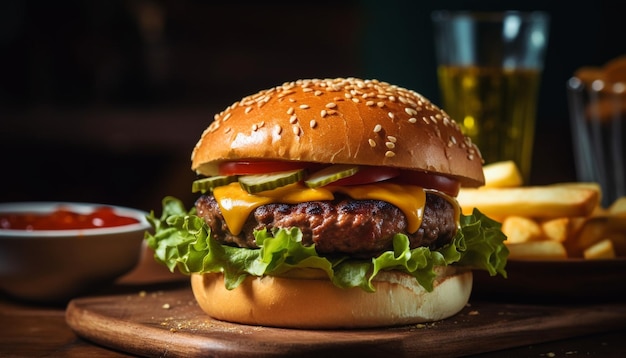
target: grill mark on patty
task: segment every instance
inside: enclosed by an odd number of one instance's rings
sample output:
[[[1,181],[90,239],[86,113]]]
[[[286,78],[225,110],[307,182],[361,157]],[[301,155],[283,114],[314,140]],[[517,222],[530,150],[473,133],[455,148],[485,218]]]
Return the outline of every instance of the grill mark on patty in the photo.
[[[302,243],[306,246],[314,244],[319,255],[346,254],[356,257],[373,257],[393,248],[392,244],[393,236],[397,233],[404,233],[409,237],[411,249],[424,246],[434,249],[444,246],[451,241],[457,229],[454,205],[438,195],[427,192],[423,219],[420,227],[416,233],[407,233],[408,224],[404,214],[399,208],[387,202],[379,200],[355,200],[339,194],[333,201],[316,201],[294,204],[274,203],[263,205],[253,210],[246,221],[240,234],[235,236],[230,232],[217,203],[213,195],[203,195],[196,201],[197,215],[202,217],[211,229],[214,238],[222,244],[250,248],[258,248],[254,239],[253,230],[298,227],[303,233]]]

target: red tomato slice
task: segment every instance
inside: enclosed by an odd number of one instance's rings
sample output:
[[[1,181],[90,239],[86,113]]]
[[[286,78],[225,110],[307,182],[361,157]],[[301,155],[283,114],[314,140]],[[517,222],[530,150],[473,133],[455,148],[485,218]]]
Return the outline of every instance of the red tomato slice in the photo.
[[[456,198],[460,189],[460,181],[445,176],[415,171],[401,170],[397,168],[389,167],[361,166],[358,172],[352,176],[341,179],[332,183],[332,185],[344,186],[369,184],[391,179],[395,182],[405,184],[420,186],[425,188],[438,190]],[[324,164],[307,162],[259,160],[247,160],[243,161],[224,162],[220,164],[219,169],[220,175],[241,175],[260,174],[287,171],[301,169],[307,169],[316,170],[324,166]]]
[[[330,185],[342,186],[343,185],[347,186],[352,185],[359,185],[373,183],[390,179],[398,176],[401,172],[398,168],[384,167],[374,167],[362,166],[357,173],[351,176],[337,180]]]
[[[420,186],[424,188],[438,190],[453,197],[457,196],[460,189],[460,183],[458,180],[441,175],[415,171],[411,171],[405,170],[400,176],[394,180],[400,183]]]
[[[307,168],[317,165],[315,163],[288,161],[262,161],[251,160],[247,161],[242,161],[224,162],[219,165],[219,175],[239,175],[262,174],[267,173],[288,171]]]

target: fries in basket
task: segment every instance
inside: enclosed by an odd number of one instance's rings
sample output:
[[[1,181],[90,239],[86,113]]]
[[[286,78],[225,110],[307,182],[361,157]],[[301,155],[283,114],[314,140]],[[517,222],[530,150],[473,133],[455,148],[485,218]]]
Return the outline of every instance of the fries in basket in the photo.
[[[523,186],[516,166],[511,162],[501,162],[484,166],[486,185],[476,189],[462,189],[458,196],[458,201],[465,214],[469,213],[475,208],[502,223],[502,230],[507,236],[506,243],[510,251],[509,259],[563,259],[570,258],[603,259],[626,256],[626,197],[620,198],[607,209],[600,207],[601,191],[597,183],[563,183],[540,186]]]

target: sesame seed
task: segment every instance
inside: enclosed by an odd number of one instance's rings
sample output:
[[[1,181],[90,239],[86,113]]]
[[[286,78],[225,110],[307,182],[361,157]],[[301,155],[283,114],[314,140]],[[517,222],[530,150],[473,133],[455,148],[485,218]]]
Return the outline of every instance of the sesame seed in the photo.
[[[376,124],[373,130],[376,133],[380,132],[382,130],[382,126],[380,124]]]
[[[314,93],[315,96],[319,96],[323,94],[323,92],[319,90],[316,90]]]
[[[337,105],[333,102],[330,102],[326,104],[325,107],[330,109],[331,108],[336,108]]]
[[[330,109],[328,110],[327,111],[328,115],[333,115],[337,113],[337,111],[335,110]]]
[[[358,103],[360,102],[359,98],[355,97],[353,97],[352,100],[353,102]]]
[[[395,156],[395,153],[392,151],[388,151],[385,153],[385,157],[386,157],[390,158]]]
[[[388,117],[393,120],[395,117],[394,113],[390,112],[388,112]]]
[[[277,124],[274,128],[274,131],[275,135],[280,136],[280,135],[282,132],[282,127],[278,125]]]
[[[317,124],[316,120],[312,119],[314,120],[309,121],[311,122],[309,123],[311,128],[316,128]]]
[[[298,107],[301,109],[306,109],[310,108],[309,105],[303,104]]]
[[[385,103],[381,101],[382,102],[377,102],[377,106],[381,108],[385,106]]]
[[[376,147],[376,143],[373,139],[369,139],[368,141],[370,146],[372,147]]]
[[[366,104],[368,106],[374,106],[375,104],[375,102],[370,100],[371,101],[367,101]]]
[[[244,112],[246,113],[244,114],[248,114],[252,109],[253,108],[249,106],[247,107],[246,107]]]
[[[312,92],[313,90],[313,89],[306,87],[304,89],[303,87],[303,92]]]
[[[226,121],[230,118],[231,114],[232,113],[227,113],[229,114],[226,114],[222,120],[223,121],[225,122]]]
[[[297,116],[296,115],[292,115],[289,120],[289,121],[291,124],[295,124],[298,120]]]
[[[388,136],[387,138],[390,142],[395,143],[397,142],[397,138],[394,136]]]
[[[386,142],[385,144],[388,149],[394,149],[395,147],[395,143],[388,141],[390,142]]]
[[[297,102],[295,99],[291,98],[289,98],[289,100],[292,104],[293,103]]]
[[[412,117],[408,119],[409,122],[413,124],[417,122],[417,119],[413,117]]]
[[[257,124],[253,124],[252,127],[252,131],[255,132],[258,130],[258,126]]]
[[[295,111],[293,107],[291,107],[287,110],[287,114],[289,115],[293,115],[294,111]]]
[[[411,116],[417,115],[417,111],[415,109],[408,107],[407,108],[406,106],[405,111],[408,115],[413,115]]]
[[[468,157],[469,160],[473,160],[474,159],[474,155],[473,154],[469,154]]]

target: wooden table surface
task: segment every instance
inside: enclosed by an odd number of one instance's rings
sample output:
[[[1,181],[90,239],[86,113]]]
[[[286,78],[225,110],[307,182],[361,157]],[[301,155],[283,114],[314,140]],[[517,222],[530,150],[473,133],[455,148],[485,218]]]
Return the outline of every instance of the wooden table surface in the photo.
[[[0,295],[0,357],[87,357],[91,358],[108,357],[132,357],[133,355],[97,345],[76,335],[65,322],[65,305],[52,306],[28,304]],[[512,349],[478,355],[482,357],[576,357],[580,356],[615,357],[626,357],[626,328],[602,333],[538,344],[522,346]],[[161,288],[181,287],[187,284],[187,278],[179,275],[173,275],[159,267],[145,263],[110,287],[103,288],[101,292],[94,292],[93,295],[112,294],[123,292],[138,292],[142,290],[155,290]]]

